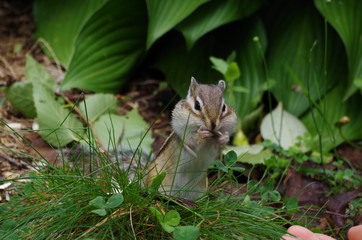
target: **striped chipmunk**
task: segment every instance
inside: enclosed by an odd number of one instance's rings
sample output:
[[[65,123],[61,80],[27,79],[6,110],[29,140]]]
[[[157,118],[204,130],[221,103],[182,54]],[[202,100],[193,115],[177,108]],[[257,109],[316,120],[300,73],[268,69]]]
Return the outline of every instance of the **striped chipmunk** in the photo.
[[[205,192],[207,188],[207,169],[213,161],[220,157],[222,150],[228,142],[230,137],[234,133],[237,123],[237,117],[233,109],[224,102],[225,81],[220,80],[217,85],[212,85],[200,84],[192,77],[188,92],[186,99],[180,100],[176,105],[172,113],[172,125],[173,131],[167,139],[152,163],[149,164],[147,174],[145,178],[145,185],[149,186],[157,175],[164,172],[166,175],[159,189],[160,192],[168,195],[194,200],[202,196]]]

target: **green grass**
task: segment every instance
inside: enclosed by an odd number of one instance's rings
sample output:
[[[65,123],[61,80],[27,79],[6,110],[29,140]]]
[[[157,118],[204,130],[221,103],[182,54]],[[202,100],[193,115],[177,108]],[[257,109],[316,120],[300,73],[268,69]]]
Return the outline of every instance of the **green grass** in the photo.
[[[154,207],[164,214],[172,210],[177,211],[181,218],[179,226],[193,226],[199,228],[201,239],[279,239],[286,231],[285,226],[290,223],[284,216],[283,209],[273,208],[269,201],[249,200],[253,190],[239,196],[224,196],[221,191],[214,191],[197,201],[197,207],[189,208],[168,197],[159,194],[140,186],[141,177],[131,182],[128,181],[126,173],[119,169],[118,164],[110,162],[104,153],[98,151],[92,146],[93,151],[91,159],[86,153],[82,158],[67,159],[63,156],[63,167],[57,168],[52,166],[43,159],[37,159],[47,165],[36,172],[29,175],[26,183],[16,181],[20,179],[5,180],[14,182],[10,201],[0,203],[0,233],[1,239],[152,239],[170,239],[174,234],[166,232],[154,214],[150,211],[150,207]],[[88,203],[98,197],[103,197],[106,201],[115,193],[115,189],[123,194],[124,200],[118,207],[106,208],[107,216],[100,216],[93,212],[96,208]],[[224,181],[233,181],[229,174],[224,177],[218,178],[216,183]],[[0,184],[6,181],[2,180]]]
[[[290,158],[298,163],[298,153],[283,151],[272,144],[271,149],[277,152],[275,162],[269,160],[263,175],[259,181],[248,179],[246,184],[238,184],[236,177],[240,169],[232,167],[234,161],[230,153],[225,160],[227,169],[214,168],[217,177],[211,184],[209,192],[196,202],[196,207],[189,204],[182,205],[178,200],[157,193],[157,183],[153,189],[142,187],[143,173],[132,181],[128,181],[127,172],[120,168],[120,164],[105,153],[95,143],[89,143],[84,153],[75,147],[60,155],[63,167],[55,168],[44,158],[34,160],[43,163],[43,167],[22,179],[0,180],[0,184],[9,181],[13,182],[10,201],[0,201],[0,239],[173,239],[196,239],[189,236],[196,229],[200,239],[279,239],[286,231],[286,227],[295,224],[310,226],[321,209],[311,208],[307,206],[299,207],[296,198],[282,200],[277,188],[291,163]],[[224,190],[229,183],[232,190],[244,187],[245,193],[225,195]],[[166,220],[166,213],[176,212],[179,219],[175,222],[174,218]],[[114,196],[122,197],[117,204],[107,205]],[[182,228],[187,232],[181,238],[177,231]],[[143,155],[135,155],[133,161],[137,160]],[[289,158],[286,165],[281,160]],[[158,216],[152,208],[160,212]],[[300,159],[305,160],[304,154]],[[249,169],[250,176],[253,169]],[[12,132],[20,137],[18,133]],[[315,215],[309,213],[314,211]]]

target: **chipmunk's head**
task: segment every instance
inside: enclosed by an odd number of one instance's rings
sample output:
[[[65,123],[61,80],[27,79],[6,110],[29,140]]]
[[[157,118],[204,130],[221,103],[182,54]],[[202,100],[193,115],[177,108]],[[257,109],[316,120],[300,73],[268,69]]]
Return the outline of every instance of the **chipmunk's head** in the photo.
[[[225,82],[222,80],[219,81],[217,85],[213,85],[199,84],[194,77],[192,77],[186,100],[188,104],[188,108],[193,119],[198,120],[200,125],[211,131],[215,131],[219,130],[220,123],[224,117],[226,117],[229,109],[227,105],[225,104],[224,99]]]
[[[217,85],[200,84],[192,77],[187,97],[178,103],[172,113],[172,126],[177,135],[181,137],[186,133],[186,135],[190,134],[194,134],[201,129],[211,131],[216,137],[222,132],[227,132],[231,134],[235,131],[237,120],[234,110],[225,103],[224,98],[225,82],[221,79]]]

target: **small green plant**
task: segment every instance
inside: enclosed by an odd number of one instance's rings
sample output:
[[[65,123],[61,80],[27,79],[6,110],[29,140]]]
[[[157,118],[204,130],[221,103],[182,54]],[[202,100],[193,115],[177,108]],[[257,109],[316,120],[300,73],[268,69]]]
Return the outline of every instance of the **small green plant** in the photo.
[[[158,210],[154,207],[150,207],[149,209],[159,222],[163,228],[166,232],[170,233],[174,231],[176,226],[178,226],[180,223],[180,219],[181,219],[180,215],[177,211],[173,210],[170,211],[164,214],[164,215]]]
[[[199,235],[199,228],[198,228],[194,226],[179,226],[181,218],[180,214],[175,210],[171,210],[164,214],[164,215],[158,210],[154,207],[150,207],[149,209],[159,222],[162,227],[166,232],[171,233],[172,233],[175,240],[194,240],[198,239]]]
[[[318,179],[327,183],[332,188],[330,193],[336,193],[341,192],[341,188],[345,191],[351,190],[356,187],[361,186],[362,182],[362,178],[344,161],[342,160],[334,160],[332,164],[333,165],[338,168],[331,170],[325,168],[325,164],[330,163],[331,155],[320,156],[320,154],[316,154],[312,152],[306,153],[292,147],[287,150],[284,149],[278,145],[269,141],[266,141],[262,144],[271,150],[276,154],[264,162],[269,171],[269,177],[272,179],[276,179],[284,175],[286,170],[292,165],[298,172]],[[320,166],[319,168],[309,167],[303,163],[309,161]],[[321,157],[324,163],[321,165]]]
[[[213,64],[213,68],[222,74],[224,78],[227,82],[227,86],[228,86],[226,94],[227,102],[232,106],[236,106],[235,98],[236,93],[249,93],[249,89],[246,88],[240,85],[235,85],[235,81],[241,77],[241,74],[240,69],[238,65],[235,61],[236,54],[234,51],[228,58],[226,61],[222,59],[213,57],[210,57],[210,60]]]
[[[105,216],[107,215],[107,211],[113,208],[119,207],[123,202],[124,200],[123,195],[120,193],[114,193],[105,203],[105,200],[103,196],[99,196],[95,198],[89,202],[89,205],[97,209],[90,211],[100,216]]]
[[[222,171],[229,174],[230,177],[233,173],[233,171],[241,172],[245,170],[244,168],[234,166],[238,159],[236,154],[235,151],[229,151],[228,153],[224,155],[224,160],[225,164],[221,161],[220,160],[214,161],[214,164],[218,170]]]

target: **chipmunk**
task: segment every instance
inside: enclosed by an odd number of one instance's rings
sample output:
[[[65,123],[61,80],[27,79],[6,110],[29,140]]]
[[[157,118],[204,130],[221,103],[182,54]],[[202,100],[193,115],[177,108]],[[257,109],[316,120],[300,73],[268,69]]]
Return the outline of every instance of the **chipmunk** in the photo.
[[[155,176],[165,171],[166,175],[159,190],[166,194],[191,200],[197,199],[203,195],[207,187],[207,170],[211,163],[221,155],[221,151],[229,140],[230,135],[234,133],[237,122],[237,118],[233,109],[229,106],[225,104],[223,95],[225,88],[225,82],[221,79],[217,85],[212,85],[200,84],[192,77],[188,92],[186,99],[180,100],[176,105],[172,113],[172,125],[173,131],[162,147],[152,163],[150,163],[145,181],[146,186],[150,185]]]

